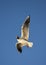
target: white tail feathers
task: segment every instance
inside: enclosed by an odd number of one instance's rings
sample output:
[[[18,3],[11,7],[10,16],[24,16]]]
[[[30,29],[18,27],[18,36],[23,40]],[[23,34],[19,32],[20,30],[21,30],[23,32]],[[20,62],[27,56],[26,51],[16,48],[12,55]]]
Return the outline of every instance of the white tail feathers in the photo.
[[[33,45],[33,42],[28,42],[27,46],[30,47],[34,46]]]

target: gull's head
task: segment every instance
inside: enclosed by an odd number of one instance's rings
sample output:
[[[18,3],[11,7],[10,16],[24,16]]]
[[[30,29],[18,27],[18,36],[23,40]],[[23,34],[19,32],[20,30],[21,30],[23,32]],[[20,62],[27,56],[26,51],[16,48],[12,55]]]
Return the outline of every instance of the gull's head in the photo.
[[[19,39],[18,35],[17,37],[16,35],[16,39]]]

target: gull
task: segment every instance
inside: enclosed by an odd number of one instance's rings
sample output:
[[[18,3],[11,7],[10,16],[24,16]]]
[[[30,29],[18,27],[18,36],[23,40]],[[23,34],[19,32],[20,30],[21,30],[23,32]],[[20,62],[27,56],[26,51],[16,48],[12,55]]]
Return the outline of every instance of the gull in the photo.
[[[29,30],[30,20],[30,16],[27,16],[21,28],[21,37],[18,36],[16,37],[18,42],[17,41],[16,45],[18,52],[22,53],[22,47],[25,46],[29,47],[30,49],[33,45],[33,42],[29,42],[28,40],[29,36]]]

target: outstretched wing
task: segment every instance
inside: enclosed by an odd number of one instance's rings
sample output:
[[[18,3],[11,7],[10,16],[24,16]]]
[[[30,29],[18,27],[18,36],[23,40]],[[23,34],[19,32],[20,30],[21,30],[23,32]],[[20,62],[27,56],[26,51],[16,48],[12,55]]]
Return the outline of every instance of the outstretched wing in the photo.
[[[28,40],[29,36],[29,26],[30,20],[30,16],[27,16],[27,17],[23,25],[22,24],[21,33],[21,37],[27,40]]]
[[[22,50],[21,43],[17,43],[16,45],[18,52],[22,53]]]

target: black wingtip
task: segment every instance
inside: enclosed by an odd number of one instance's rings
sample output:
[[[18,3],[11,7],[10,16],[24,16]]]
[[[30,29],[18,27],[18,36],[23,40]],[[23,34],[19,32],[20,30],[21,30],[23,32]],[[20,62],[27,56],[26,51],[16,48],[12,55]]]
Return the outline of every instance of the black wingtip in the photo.
[[[30,23],[30,16],[27,16],[25,20],[25,23],[26,25]]]
[[[22,53],[22,49],[18,49],[19,52]]]
[[[17,43],[17,48],[18,52],[22,53],[22,47],[20,46],[21,44],[20,42],[18,45]]]

